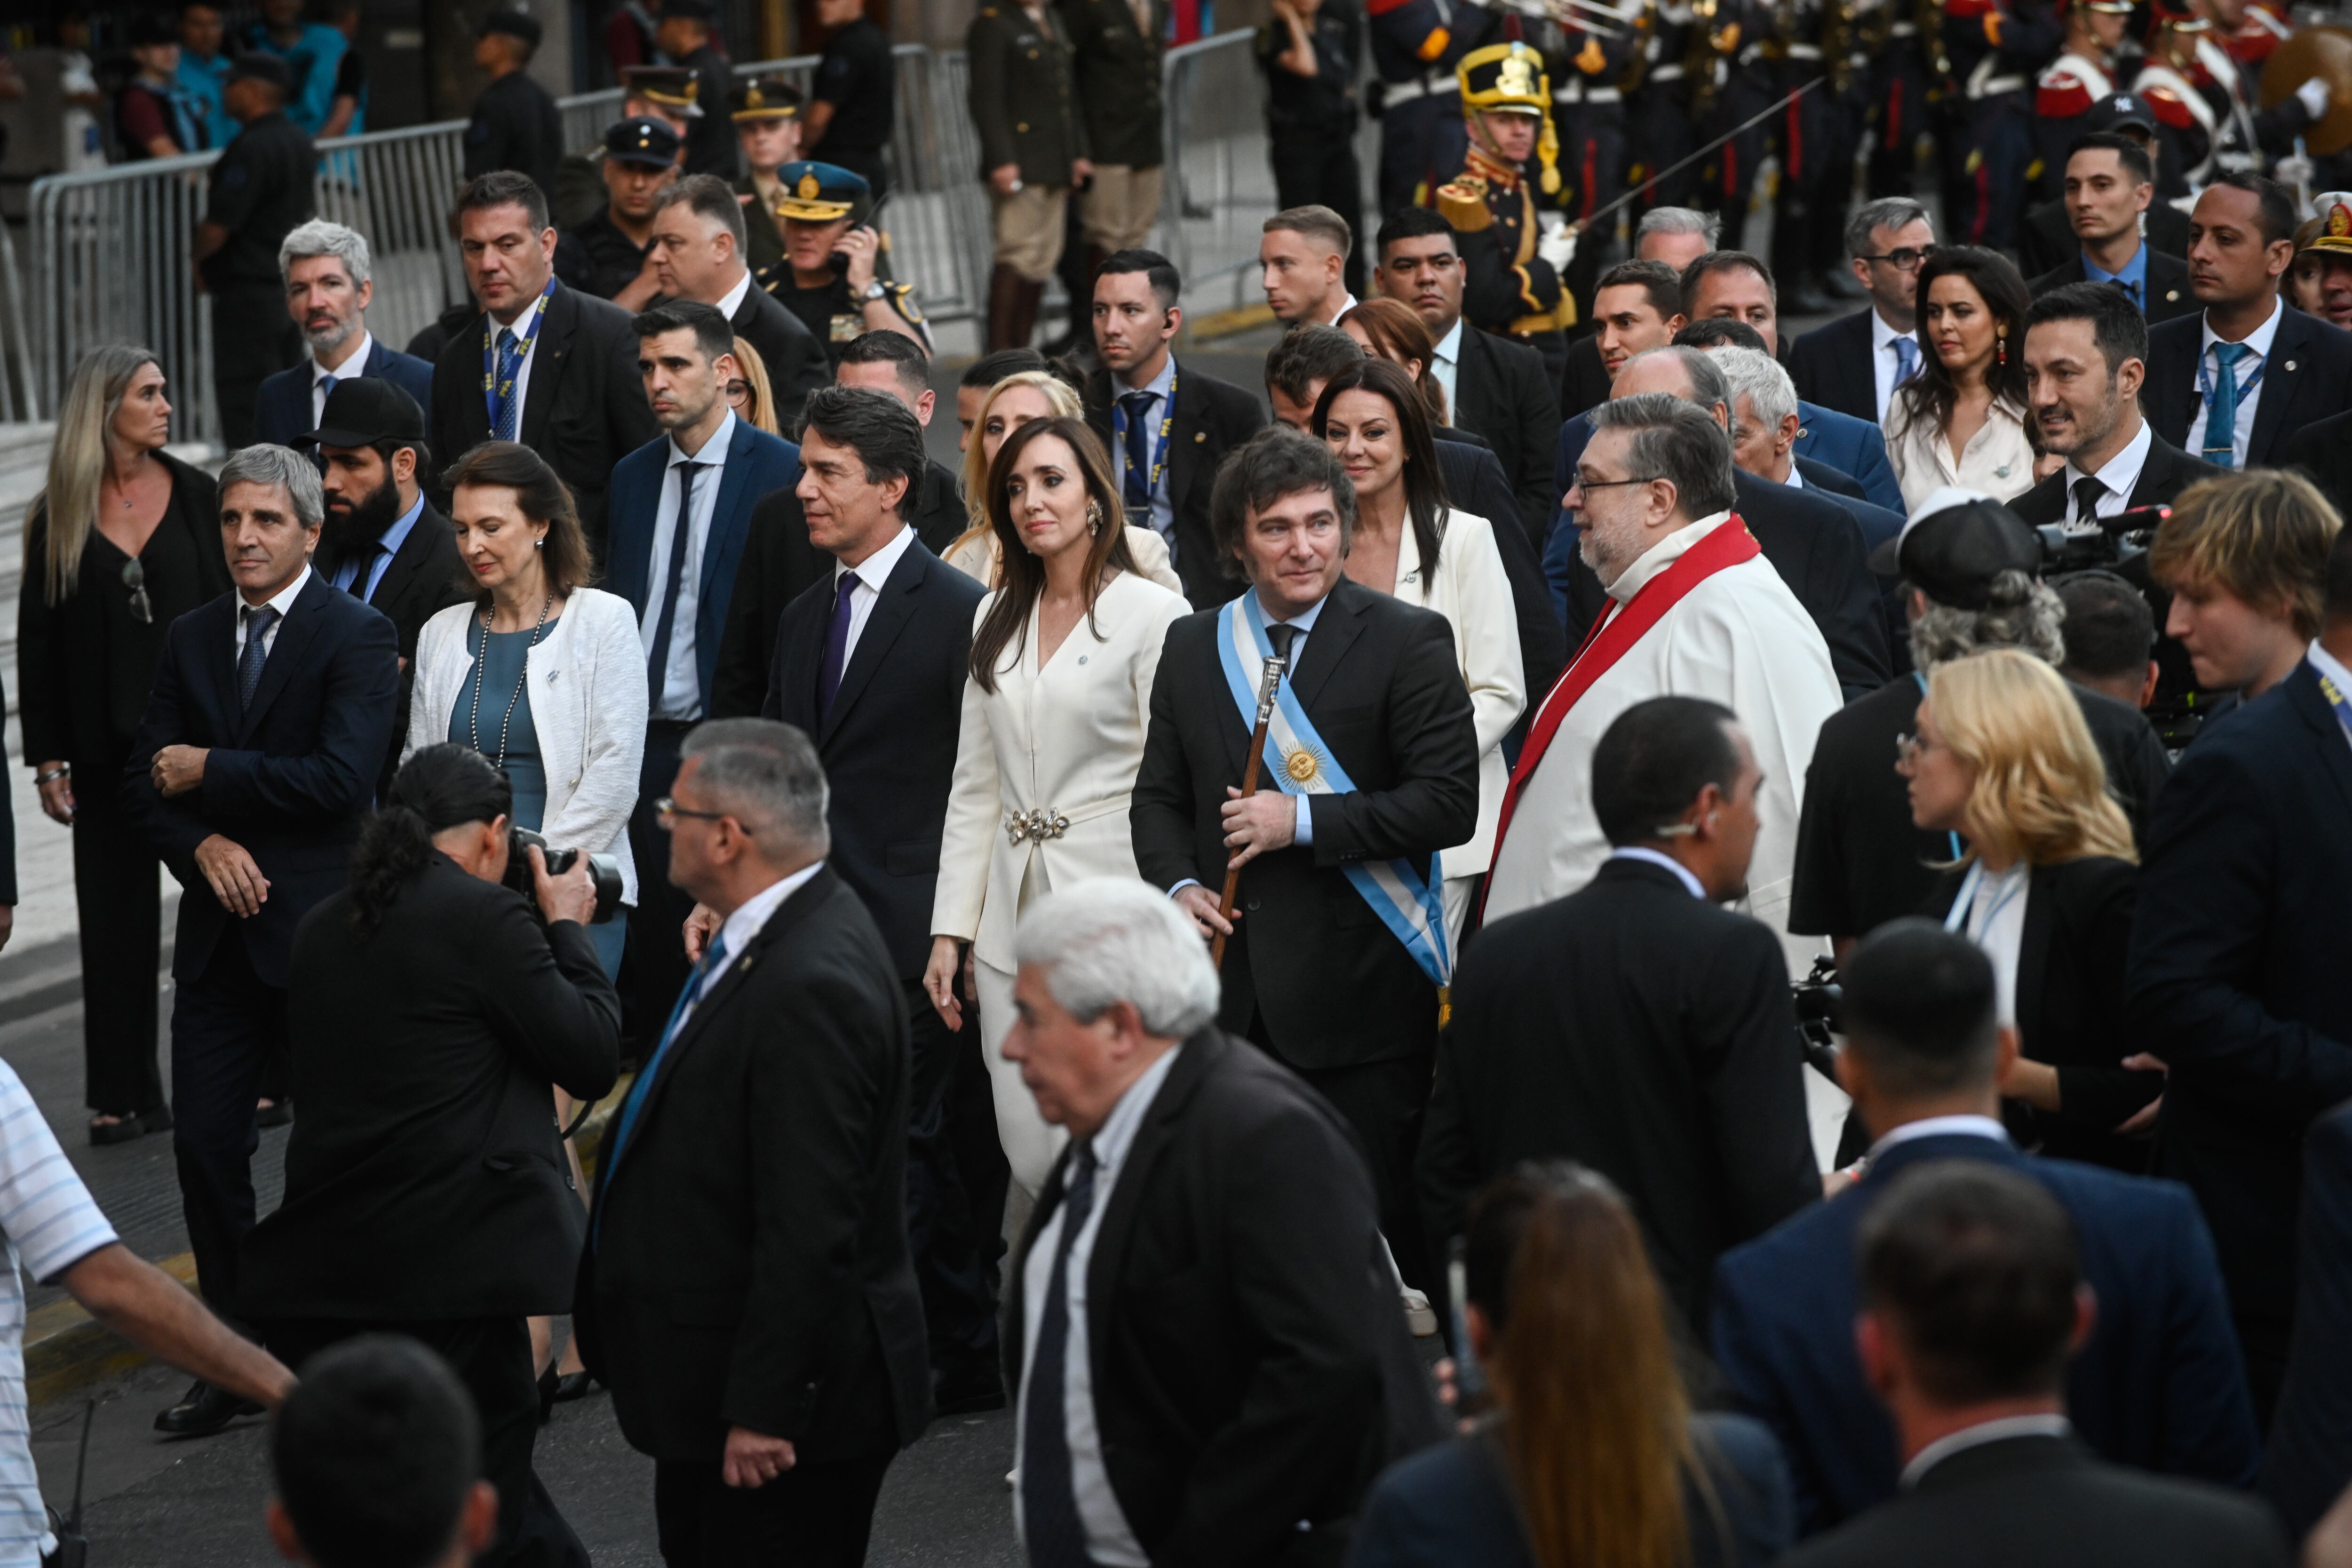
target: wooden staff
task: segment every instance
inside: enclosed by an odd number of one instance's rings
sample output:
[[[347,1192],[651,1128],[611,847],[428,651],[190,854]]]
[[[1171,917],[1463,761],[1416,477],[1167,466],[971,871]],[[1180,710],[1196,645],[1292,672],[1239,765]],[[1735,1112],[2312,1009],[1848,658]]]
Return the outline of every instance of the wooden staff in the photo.
[[[1279,655],[1268,657],[1264,663],[1257,713],[1242,787],[1243,799],[1255,795],[1276,695],[1286,662]],[[1218,906],[1219,916],[1230,923],[1236,898],[1240,867],[1232,864],[1227,870]],[[1213,964],[1221,969],[1228,935],[1221,931],[1213,938],[1212,952]]]

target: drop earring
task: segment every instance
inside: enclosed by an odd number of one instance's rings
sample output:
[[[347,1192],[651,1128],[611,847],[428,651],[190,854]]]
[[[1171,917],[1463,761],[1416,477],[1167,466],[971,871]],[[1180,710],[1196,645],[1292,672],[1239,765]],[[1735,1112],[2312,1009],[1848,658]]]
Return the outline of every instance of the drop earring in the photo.
[[[1098,535],[1103,523],[1103,510],[1099,500],[1089,500],[1087,515],[1089,536]]]
[[[2007,363],[2006,343],[2006,330],[1997,331],[1997,363],[2004,368]]]

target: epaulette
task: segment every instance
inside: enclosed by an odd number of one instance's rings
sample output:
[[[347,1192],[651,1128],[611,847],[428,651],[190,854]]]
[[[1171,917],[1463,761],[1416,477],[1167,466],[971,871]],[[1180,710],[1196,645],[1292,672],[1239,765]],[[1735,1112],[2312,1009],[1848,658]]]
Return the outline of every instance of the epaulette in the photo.
[[[2046,76],[2037,90],[2035,107],[2037,115],[2043,118],[2071,119],[2087,112],[2095,101],[2088,87],[2071,75],[2054,71]]]
[[[2142,96],[2147,100],[2152,112],[2158,121],[2174,129],[2187,131],[2195,124],[2193,114],[2185,102],[2171,89],[2158,86],[2151,86],[2141,89]]]
[[[1457,232],[1467,233],[1482,232],[1493,224],[1494,216],[1486,201],[1487,183],[1475,175],[1463,175],[1439,187],[1434,199],[1435,209]]]

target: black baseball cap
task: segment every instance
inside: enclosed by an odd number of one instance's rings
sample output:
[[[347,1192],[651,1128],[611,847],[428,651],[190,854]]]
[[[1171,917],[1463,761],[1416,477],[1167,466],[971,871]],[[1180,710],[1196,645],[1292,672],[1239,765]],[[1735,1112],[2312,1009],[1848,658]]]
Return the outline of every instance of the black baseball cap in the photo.
[[[682,141],[667,122],[651,117],[637,117],[618,121],[605,132],[604,145],[607,160],[654,169],[667,169],[674,163]]]
[[[1978,491],[1947,486],[1929,495],[1895,539],[1882,543],[1871,555],[1870,567],[1882,575],[1898,577],[1922,591],[1934,603],[1961,609],[1981,609],[1990,605],[1992,581],[2002,571],[2016,570],[2036,576],[2042,559],[2039,536],[2007,506]]]
[[[535,50],[543,38],[542,25],[527,12],[510,8],[491,11],[478,29],[478,37],[497,34],[516,37]]]
[[[394,383],[376,377],[355,375],[340,380],[327,396],[319,429],[295,437],[295,446],[366,447],[386,440],[422,447],[425,438],[424,415],[415,401]]]
[[[2086,132],[2116,132],[2127,127],[2136,128],[2151,136],[2158,134],[2158,124],[2152,108],[2144,98],[2133,93],[2116,92],[2097,99],[2082,117]]]

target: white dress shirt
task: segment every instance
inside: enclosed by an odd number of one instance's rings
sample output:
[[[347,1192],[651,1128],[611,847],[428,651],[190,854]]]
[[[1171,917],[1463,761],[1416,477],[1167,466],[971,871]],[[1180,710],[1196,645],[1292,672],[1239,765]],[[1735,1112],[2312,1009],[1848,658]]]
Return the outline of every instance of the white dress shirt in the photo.
[[[1931,1137],[1963,1136],[1981,1137],[2005,1143],[2010,1142],[2006,1129],[1998,1120],[1983,1115],[1963,1113],[1924,1118],[1902,1124],[1885,1133],[1871,1145],[1866,1157],[1874,1162],[1888,1150],[1906,1142]]]
[[[725,919],[716,939],[725,943],[720,963],[691,994],[692,998],[679,1012],[672,1035],[682,1029],[698,1004],[744,953],[784,900],[823,869],[824,860],[818,860],[779,879],[744,902]]]
[[[1914,371],[1918,365],[1916,331],[1899,331],[1889,326],[1874,307],[1870,313],[1874,374],[1874,394],[1878,423],[1884,426],[1897,385],[1900,368],[1900,351],[1894,346],[1898,338],[1914,343]]]
[[[362,324],[354,347],[340,363],[331,369],[320,363],[314,353],[309,363],[311,377],[312,430],[323,427],[325,402],[330,391],[323,384],[331,375],[338,381],[362,374],[373,346],[372,335]]]
[[[2088,521],[2076,515],[2075,485],[2085,477],[2096,477],[2106,489],[2097,501],[2095,518],[2115,517],[2128,508],[2129,499],[2153,446],[2152,427],[2143,419],[2136,437],[2092,475],[2086,476],[2070,457],[2061,473],[2065,490],[2067,521],[2077,523]]]
[[[2239,360],[2234,373],[2240,388],[2231,440],[2234,467],[2243,468],[2261,396],[2269,379],[2266,374],[2248,387],[2247,381],[2264,369],[2284,314],[2284,302],[2275,300],[2268,320],[2242,341],[2251,353]],[[2214,349],[2221,341],[2201,316],[2200,366],[2209,384],[2221,374]],[[2201,458],[2206,439],[2208,406],[2201,395],[2185,437],[2184,448],[2191,457]]]
[[[517,368],[512,395],[517,410],[515,429],[519,439],[522,430],[522,413],[528,408],[527,396],[529,378],[536,357],[537,335],[530,331],[537,315],[544,307],[548,297],[544,292],[532,300],[509,326],[503,326],[493,317],[487,315],[482,319],[492,345],[491,364],[496,366],[499,334],[503,331],[511,331],[520,342],[529,343]],[[492,436],[497,432],[493,422]]]
[[[1954,908],[1947,917],[1947,929],[1958,930],[1985,953],[1995,971],[1997,1019],[2003,1026],[2016,1025],[2016,994],[2032,872],[2032,865],[2021,859],[2001,874],[1982,870],[1968,879],[1972,896],[1966,909]]]
[[[737,311],[740,310],[753,284],[751,274],[747,270],[716,305],[716,309],[731,322]]]
[[[286,617],[312,575],[312,570],[307,563],[290,584],[265,603],[278,613],[262,633],[264,661],[269,657]],[[247,640],[247,620],[246,611],[250,604],[239,594],[238,612],[234,618],[234,644],[233,670],[241,663]]]
[[[1709,901],[1704,886],[1689,868],[1663,852],[1642,846],[1633,846],[1615,848],[1608,858],[1638,861],[1656,866],[1673,873],[1693,897],[1703,901]]]
[[[1983,422],[1956,459],[1944,430],[1925,418],[1912,420],[1900,398],[1892,405],[1885,430],[1888,458],[1901,489],[1907,511],[1914,511],[1938,489],[1955,486],[1979,490],[2000,501],[2009,502],[2033,486],[2033,455],[2025,429],[2023,409],[2002,400],[1995,399]]]
[[[1447,333],[1435,343],[1431,374],[1436,378],[1445,393],[1448,420],[1454,421],[1458,416],[1456,387],[1458,372],[1458,359],[1465,330],[1463,319],[1458,319]]]
[[[737,421],[730,409],[712,436],[692,455],[686,454],[671,437],[663,482],[656,515],[647,567],[647,595],[641,624],[641,637],[647,658],[651,657],[667,591],[668,566],[679,509],[684,464],[697,462],[687,547],[680,574],[667,663],[651,695],[651,715],[667,721],[688,721],[702,717],[696,641],[701,570],[715,507]]]
[[[1148,395],[1151,400],[1143,407],[1140,422],[1144,430],[1147,464],[1160,452],[1160,426],[1180,374],[1172,354],[1164,358],[1159,373],[1142,388],[1131,388],[1119,382],[1112,385],[1113,404],[1135,391]],[[1167,542],[1172,554],[1174,544],[1171,474],[1174,451],[1171,440],[1156,485],[1151,488],[1149,526]],[[1124,498],[1129,467],[1129,445],[1118,436],[1118,420],[1113,418],[1111,441],[1115,484]],[[1143,521],[1129,513],[1129,523]],[[1151,477],[1147,468],[1144,478],[1148,484]]]
[[[1903,1468],[1898,1481],[1903,1490],[1910,1490],[1937,1465],[1960,1452],[1980,1446],[2026,1436],[2068,1436],[2074,1430],[2063,1415],[2045,1414],[1995,1418],[1950,1433],[1923,1447]]]
[[[846,668],[883,588],[898,562],[916,539],[912,528],[903,526],[893,538],[853,569],[836,563],[832,581],[835,594],[843,573],[854,574],[858,584],[851,594],[851,616],[843,655],[843,666]]]
[[[1092,1251],[1116,1184],[1143,1121],[1182,1048],[1181,1044],[1166,1051],[1122,1095],[1091,1142],[1097,1166],[1090,1211],[1070,1249],[1065,1270],[1067,1323],[1065,1372],[1065,1420],[1077,1515],[1087,1532],[1089,1559],[1104,1568],[1149,1568],[1150,1562],[1118,1505],[1104,1464],[1091,1384],[1087,1278]],[[1023,1365],[1033,1363],[1067,1206],[1061,1206],[1039,1231],[1024,1263]],[[1022,1401],[1015,1454],[1025,1454],[1026,1401]],[[1020,1489],[1014,1488],[1015,1524],[1025,1531]]]

